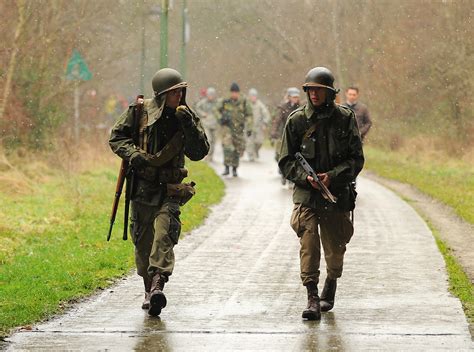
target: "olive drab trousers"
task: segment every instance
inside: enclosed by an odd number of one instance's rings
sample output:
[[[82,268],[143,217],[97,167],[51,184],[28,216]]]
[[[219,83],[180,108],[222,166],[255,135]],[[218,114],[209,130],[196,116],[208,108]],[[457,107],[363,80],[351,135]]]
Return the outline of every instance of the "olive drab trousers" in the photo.
[[[151,278],[154,274],[159,273],[167,277],[171,275],[174,269],[175,259],[173,248],[178,242],[181,228],[179,204],[165,200],[161,206],[153,206],[145,205],[140,203],[132,202],[131,229],[131,235],[135,248],[135,259],[138,275]]]
[[[336,279],[341,277],[343,269],[343,260],[346,249],[346,245],[350,240],[353,234],[353,226],[351,221],[349,212],[329,211],[319,211],[295,203],[291,218],[291,226],[296,233],[300,240],[300,274],[304,287],[310,282],[318,283],[320,271],[321,243],[323,247],[327,270],[327,276],[332,279]]]

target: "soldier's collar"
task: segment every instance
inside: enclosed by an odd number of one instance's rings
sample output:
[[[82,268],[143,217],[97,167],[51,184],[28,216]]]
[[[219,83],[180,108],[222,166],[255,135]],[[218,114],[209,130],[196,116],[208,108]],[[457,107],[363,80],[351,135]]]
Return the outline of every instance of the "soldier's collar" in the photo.
[[[165,95],[163,96],[158,97],[160,98],[154,98],[145,100],[145,109],[148,115],[148,119],[147,126],[151,126],[152,125],[161,117],[164,107],[165,99]]]
[[[305,107],[304,111],[306,116],[308,120],[318,120],[328,118],[331,116],[334,111],[335,107],[334,104],[328,106],[321,109],[317,109],[309,102],[308,102]]]

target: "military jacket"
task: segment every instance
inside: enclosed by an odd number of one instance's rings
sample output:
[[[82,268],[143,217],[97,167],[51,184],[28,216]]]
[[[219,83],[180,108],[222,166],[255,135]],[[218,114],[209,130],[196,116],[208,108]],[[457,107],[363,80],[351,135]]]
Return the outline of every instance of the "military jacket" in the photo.
[[[137,170],[137,176],[133,188],[132,200],[143,204],[159,206],[166,195],[166,182],[161,181],[158,175],[163,169],[176,169],[183,168],[185,163],[185,156],[192,160],[200,160],[208,154],[209,144],[199,118],[194,112],[191,122],[185,126],[175,117],[175,109],[165,108],[163,100],[151,99],[146,99],[144,103],[144,112],[147,116],[145,130],[145,144],[139,147],[134,142],[132,134],[134,123],[134,112],[136,105],[132,104],[119,118],[112,130],[109,144],[114,153],[124,159],[129,161],[135,153],[146,153],[150,155],[155,155],[163,149],[177,132],[182,131],[183,141],[181,149],[170,161],[158,168],[148,166],[141,170]],[[153,175],[149,177],[140,176],[146,174]]]
[[[284,130],[280,155],[279,166],[284,176],[295,183],[293,198],[295,204],[301,204],[316,209],[335,210],[339,209],[324,199],[319,190],[314,189],[307,180],[307,175],[294,156],[296,152],[301,152],[316,173],[328,173],[331,181],[329,189],[335,196],[340,198],[341,202],[350,196],[350,184],[356,177],[362,169],[364,163],[364,159],[361,140],[355,116],[352,110],[338,105],[333,105],[321,111],[316,111],[312,104],[308,103],[290,114]]]
[[[282,136],[285,124],[291,112],[292,112],[300,107],[300,104],[293,104],[289,101],[279,106],[278,107],[278,111],[273,121],[271,135],[272,138],[276,139],[280,139]]]
[[[218,126],[218,121],[215,114],[215,109],[217,104],[217,100],[210,100],[206,98],[200,100],[196,105],[196,111],[199,115],[201,119],[202,124],[207,128],[211,129],[216,129]]]
[[[346,103],[342,105],[345,106],[353,110],[356,115],[356,117],[358,125],[362,140],[364,140],[365,137],[369,131],[372,125],[372,122],[367,106],[359,102],[354,103],[356,104],[351,105],[346,102]]]
[[[245,97],[241,97],[236,100],[229,98],[221,100],[218,104],[216,108],[219,115],[219,121],[221,125],[229,127],[232,135],[241,136],[246,128],[250,130],[253,125],[253,116],[251,104]]]

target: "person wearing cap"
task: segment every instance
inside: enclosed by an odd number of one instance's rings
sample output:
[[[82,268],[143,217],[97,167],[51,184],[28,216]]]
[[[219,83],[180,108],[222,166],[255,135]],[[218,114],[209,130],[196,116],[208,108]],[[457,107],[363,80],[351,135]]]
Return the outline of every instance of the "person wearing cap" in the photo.
[[[337,279],[342,276],[344,256],[348,244],[353,234],[353,225],[349,214],[355,207],[355,191],[352,187],[352,183],[363,167],[364,159],[361,139],[354,112],[350,109],[333,103],[339,90],[334,88],[334,77],[330,70],[324,67],[315,67],[307,73],[303,88],[307,96],[307,103],[290,114],[283,133],[279,162],[279,166],[284,176],[295,184],[293,195],[294,206],[290,224],[300,240],[300,277],[307,290],[307,306],[302,315],[303,319],[316,320],[321,319],[321,311],[326,312],[334,307]],[[300,152],[317,174],[321,181],[338,200],[335,204],[324,198],[315,180],[308,175],[295,157],[296,152]],[[327,273],[321,296],[317,295],[320,272],[321,243],[324,249]]]
[[[254,161],[259,158],[259,151],[263,143],[265,136],[265,131],[270,121],[270,113],[268,109],[264,103],[258,98],[258,92],[254,87],[249,90],[248,96],[251,104],[253,116],[253,125],[249,127],[251,127],[251,135],[247,139],[246,149],[250,161]]]
[[[154,97],[150,99],[139,99],[123,112],[112,129],[109,144],[113,152],[128,162],[131,167],[127,174],[133,176],[127,179],[127,187],[131,187],[131,222],[130,227],[131,237],[135,247],[135,260],[138,275],[143,278],[145,290],[145,299],[141,307],[153,316],[159,315],[167,302],[163,292],[164,286],[172,274],[175,263],[173,248],[178,242],[181,230],[180,207],[194,195],[195,191],[192,183],[181,183],[188,173],[185,167],[185,156],[194,161],[200,160],[208,154],[209,144],[199,118],[189,107],[186,102],[187,85],[179,72],[170,68],[165,68],[158,71],[152,79]],[[133,184],[128,184],[129,179],[134,179]]]
[[[287,89],[286,100],[277,107],[277,112],[273,121],[270,136],[272,144],[275,146],[275,159],[278,163],[279,158],[279,154],[281,146],[281,141],[284,128],[289,115],[295,110],[300,107],[300,90],[295,87],[291,87]],[[286,183],[286,178],[282,176],[281,181],[283,185]]]
[[[212,87],[208,87],[206,91],[206,97],[198,101],[196,105],[196,112],[200,117],[203,125],[205,129],[208,140],[210,145],[210,149],[207,158],[208,161],[212,161],[214,152],[217,134],[218,125],[218,121],[215,112],[217,102],[216,97],[216,89]]]
[[[248,137],[252,135],[251,127],[253,124],[253,115],[251,105],[246,98],[241,96],[239,85],[235,82],[231,84],[229,97],[221,100],[217,105],[216,110],[221,127],[223,151],[224,151],[224,164],[225,168],[222,175],[226,176],[230,174],[230,167],[232,167],[232,173],[233,177],[238,177],[237,170],[239,164],[240,158],[243,154],[245,150],[245,133]]]

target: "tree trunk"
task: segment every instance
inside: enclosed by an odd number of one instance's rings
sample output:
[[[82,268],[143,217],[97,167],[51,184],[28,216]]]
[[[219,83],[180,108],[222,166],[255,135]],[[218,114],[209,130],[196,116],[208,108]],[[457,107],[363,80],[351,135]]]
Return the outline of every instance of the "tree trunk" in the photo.
[[[13,48],[9,63],[7,72],[6,76],[6,80],[3,92],[3,98],[0,104],[0,120],[3,118],[9,96],[11,92],[12,80],[14,73],[16,64],[16,60],[17,54],[19,50],[19,38],[23,31],[26,20],[25,12],[26,4],[24,0],[17,0],[18,14],[19,16],[15,32],[13,44]]]
[[[335,47],[335,53],[334,51],[336,66],[336,70],[338,85],[343,88],[345,84],[341,69],[340,50],[339,36],[338,23],[337,14],[338,16],[338,0],[333,0],[332,17],[332,25],[333,39]]]

